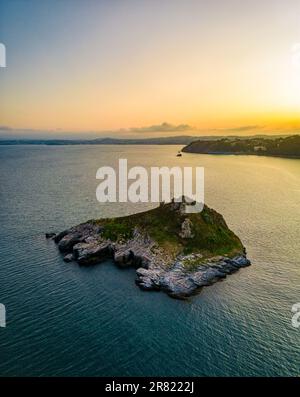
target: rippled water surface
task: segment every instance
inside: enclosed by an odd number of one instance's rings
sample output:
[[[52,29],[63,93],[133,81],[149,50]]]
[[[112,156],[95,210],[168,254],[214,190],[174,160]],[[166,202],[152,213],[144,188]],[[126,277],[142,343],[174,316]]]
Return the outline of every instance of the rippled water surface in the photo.
[[[7,328],[0,328],[0,376],[107,375],[205,375],[300,375],[300,330],[291,326],[291,306],[300,300],[300,160],[246,156],[219,156],[184,154],[182,158],[176,158],[178,146],[1,146],[0,151],[0,300],[7,308]],[[120,270],[108,262],[88,269],[64,263],[54,244],[44,238],[44,232],[60,230],[94,217],[117,216],[143,210],[148,206],[121,204],[101,205],[96,200],[96,170],[103,165],[116,165],[119,158],[127,158],[130,166],[137,165],[188,165],[205,167],[205,190],[206,203],[222,213],[230,227],[241,237],[253,265],[202,291],[199,295],[188,301],[173,300],[164,294],[140,291],[134,284],[135,273],[133,269]]]

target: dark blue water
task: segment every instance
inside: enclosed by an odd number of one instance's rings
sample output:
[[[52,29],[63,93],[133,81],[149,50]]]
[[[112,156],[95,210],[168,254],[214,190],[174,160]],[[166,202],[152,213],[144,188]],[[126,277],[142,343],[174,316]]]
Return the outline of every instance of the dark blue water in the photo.
[[[291,326],[291,306],[300,300],[300,255],[299,250],[300,222],[300,161],[296,160],[250,157],[186,155],[176,159],[177,147],[109,146],[68,146],[64,147],[28,146],[0,147],[0,245],[0,302],[7,306],[7,328],[0,328],[0,376],[27,376],[182,375],[235,375],[300,375],[300,330]],[[243,240],[253,265],[204,290],[197,296],[186,302],[173,300],[164,294],[140,291],[134,284],[134,270],[119,270],[110,262],[88,268],[80,268],[75,264],[65,264],[52,241],[45,240],[44,232],[57,231],[94,217],[115,216],[145,209],[145,205],[101,205],[96,201],[95,192],[97,184],[95,177],[98,166],[115,164],[120,157],[128,158],[130,165],[205,165],[206,179],[206,202],[223,213],[230,226]]]

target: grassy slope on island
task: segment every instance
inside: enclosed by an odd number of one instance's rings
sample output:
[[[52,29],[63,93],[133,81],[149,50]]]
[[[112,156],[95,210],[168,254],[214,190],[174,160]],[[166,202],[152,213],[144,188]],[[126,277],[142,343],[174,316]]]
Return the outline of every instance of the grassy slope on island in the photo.
[[[300,158],[300,134],[287,137],[274,139],[260,138],[247,139],[239,138],[226,138],[219,140],[199,140],[191,143],[182,149],[183,152],[210,154],[250,154],[272,156]]]
[[[224,219],[220,214],[206,206],[201,213],[189,214],[182,213],[173,209],[171,203],[167,203],[146,212],[113,219],[102,219],[92,221],[104,226],[102,237],[110,239],[114,241],[129,239],[132,235],[135,227],[146,232],[167,254],[174,258],[179,254],[200,253],[206,258],[222,255],[232,257],[243,252],[243,246],[240,240],[228,227]],[[188,217],[192,223],[192,229],[193,237],[188,239],[180,237],[181,228],[182,222]]]

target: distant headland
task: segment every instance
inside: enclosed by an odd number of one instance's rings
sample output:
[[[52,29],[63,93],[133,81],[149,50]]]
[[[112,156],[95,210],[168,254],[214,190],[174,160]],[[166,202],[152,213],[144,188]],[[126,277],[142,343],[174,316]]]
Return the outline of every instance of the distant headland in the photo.
[[[231,139],[233,138],[226,138],[215,140],[199,140],[192,142],[182,149],[182,152],[208,154],[225,154],[248,155],[255,155],[272,156],[294,158],[300,158],[300,135],[294,135],[292,136],[275,138],[271,139],[266,137],[262,138],[255,137],[251,139],[239,138]]]

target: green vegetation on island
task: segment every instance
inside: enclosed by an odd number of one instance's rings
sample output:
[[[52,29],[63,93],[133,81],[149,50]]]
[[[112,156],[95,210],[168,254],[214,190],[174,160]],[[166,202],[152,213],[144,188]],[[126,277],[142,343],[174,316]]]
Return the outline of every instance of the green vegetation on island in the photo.
[[[163,204],[158,207],[148,211],[114,219],[101,219],[93,222],[104,227],[101,237],[115,241],[124,241],[132,238],[134,229],[137,228],[141,231],[148,234],[153,240],[173,257],[179,254],[201,253],[206,258],[218,255],[226,255],[233,256],[242,252],[243,248],[241,241],[228,227],[222,215],[205,205],[201,213],[197,213],[187,214],[182,211],[176,211],[176,216],[174,216],[174,207],[177,203],[171,203],[167,204]],[[182,233],[182,228],[183,222],[190,225],[190,234],[187,239]]]

